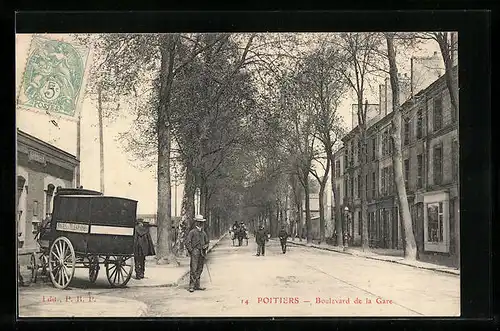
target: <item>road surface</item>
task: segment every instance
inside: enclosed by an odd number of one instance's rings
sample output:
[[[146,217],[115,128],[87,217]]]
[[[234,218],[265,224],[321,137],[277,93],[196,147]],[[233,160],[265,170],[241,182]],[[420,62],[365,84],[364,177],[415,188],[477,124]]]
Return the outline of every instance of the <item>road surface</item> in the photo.
[[[445,274],[382,261],[371,260],[344,254],[305,247],[289,245],[287,253],[283,255],[278,241],[271,241],[267,244],[265,256],[256,257],[256,244],[252,238],[247,246],[234,247],[229,239],[225,238],[210,252],[207,264],[210,272],[205,268],[202,277],[202,286],[207,287],[205,291],[187,292],[187,278],[176,287],[144,287],[120,289],[90,288],[92,294],[98,301],[100,296],[111,296],[142,301],[147,305],[147,316],[156,317],[173,316],[177,317],[200,316],[216,317],[287,316],[460,316],[460,282],[458,276]]]

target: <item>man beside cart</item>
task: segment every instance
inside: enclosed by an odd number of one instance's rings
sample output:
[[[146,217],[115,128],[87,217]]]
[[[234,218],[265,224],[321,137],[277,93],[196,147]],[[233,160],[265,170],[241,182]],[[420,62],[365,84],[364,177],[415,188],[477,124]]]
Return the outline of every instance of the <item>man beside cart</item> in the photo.
[[[135,267],[136,279],[143,279],[145,271],[145,256],[151,256],[156,255],[153,242],[150,233],[149,227],[143,219],[138,219],[137,224],[135,228],[134,249],[134,255]]]

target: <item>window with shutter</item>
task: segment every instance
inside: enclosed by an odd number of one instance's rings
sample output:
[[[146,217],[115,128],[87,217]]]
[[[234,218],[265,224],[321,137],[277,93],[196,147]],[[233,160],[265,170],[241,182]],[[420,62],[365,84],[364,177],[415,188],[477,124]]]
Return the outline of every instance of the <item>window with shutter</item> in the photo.
[[[442,149],[441,145],[439,145],[434,147],[433,154],[433,170],[434,184],[437,185],[441,184],[443,175],[442,173],[443,169],[442,164]]]
[[[443,124],[442,104],[442,100],[441,96],[437,96],[439,97],[434,98],[433,106],[433,125],[434,131],[436,131],[442,128]]]

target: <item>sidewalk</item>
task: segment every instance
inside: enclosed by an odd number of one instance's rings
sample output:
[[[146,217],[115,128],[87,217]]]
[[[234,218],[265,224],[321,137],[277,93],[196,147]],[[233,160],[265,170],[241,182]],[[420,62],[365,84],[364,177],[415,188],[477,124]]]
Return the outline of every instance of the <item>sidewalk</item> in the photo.
[[[346,248],[324,244],[319,245],[317,244],[308,244],[304,241],[293,241],[289,239],[288,242],[293,245],[309,247],[351,255],[364,258],[388,262],[396,263],[417,268],[425,269],[440,272],[456,275],[460,275],[460,270],[458,269],[436,264],[417,261],[408,261],[404,259],[404,257],[400,256],[388,255],[392,253],[390,251],[384,252],[382,251],[378,253],[372,252],[363,252],[360,247],[350,247]]]
[[[145,279],[137,280],[133,277],[126,286],[131,288],[138,287],[168,287],[177,286],[180,281],[189,273],[190,263],[190,257],[177,258],[181,266],[171,265],[157,265],[153,257],[149,257],[146,262],[145,275]],[[211,240],[209,244],[208,253],[228,234],[226,233],[219,238],[214,240]]]
[[[75,271],[77,287],[72,286],[66,291],[55,289],[49,280],[40,278],[36,283],[26,287],[19,287],[18,292],[19,317],[60,317],[64,318],[77,317],[134,317],[147,316],[147,305],[140,301],[127,299],[115,296],[107,296],[113,291],[107,291],[110,289],[103,268],[95,284],[89,284],[88,279],[88,269],[83,268]],[[140,280],[134,279],[135,273],[126,286],[129,288],[152,287],[165,287],[176,286],[189,272],[189,258],[179,258],[180,266],[166,265],[157,265],[154,260],[148,259],[146,265],[145,279]],[[210,241],[208,251],[209,252],[228,234],[224,234],[218,239]]]

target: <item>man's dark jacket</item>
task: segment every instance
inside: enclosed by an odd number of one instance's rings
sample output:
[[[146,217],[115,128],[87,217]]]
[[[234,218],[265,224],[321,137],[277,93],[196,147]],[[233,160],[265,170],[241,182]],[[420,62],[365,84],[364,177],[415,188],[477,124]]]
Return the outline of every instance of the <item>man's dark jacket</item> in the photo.
[[[156,254],[155,251],[153,242],[150,233],[148,226],[143,226],[137,225],[135,228],[134,253],[135,255],[152,256]]]
[[[188,234],[185,241],[185,246],[187,250],[190,254],[195,250],[199,250],[204,253],[204,252],[208,247],[209,242],[207,234],[202,230],[204,229],[200,230],[198,228],[194,227]]]
[[[289,236],[286,230],[285,229],[281,229],[278,236],[279,236],[280,239],[285,240],[286,240]]]
[[[267,232],[263,229],[259,229],[256,234],[256,240],[257,244],[265,244],[268,238],[267,236]]]

